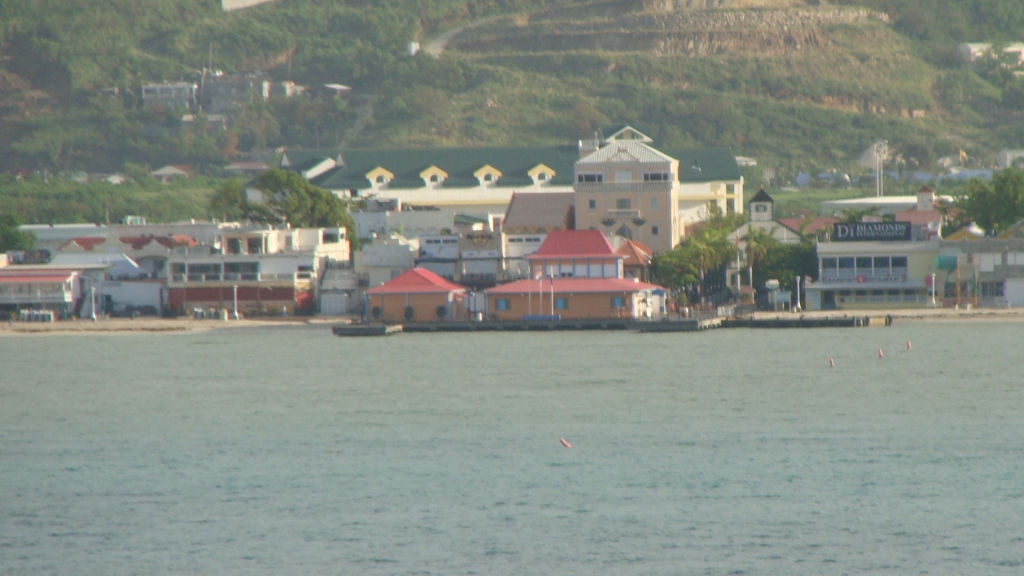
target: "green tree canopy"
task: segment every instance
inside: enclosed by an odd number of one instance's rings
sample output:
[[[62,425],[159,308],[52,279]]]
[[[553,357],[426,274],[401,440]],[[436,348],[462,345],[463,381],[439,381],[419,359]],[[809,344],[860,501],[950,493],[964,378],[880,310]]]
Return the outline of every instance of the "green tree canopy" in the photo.
[[[231,180],[216,191],[210,201],[209,208],[213,216],[277,225],[287,224],[298,228],[345,227],[353,249],[357,248],[358,239],[354,222],[348,210],[348,202],[329,192],[310,183],[298,173],[280,169],[271,169],[261,175],[252,183],[263,195],[263,202],[250,202],[240,182]]]
[[[1024,170],[1006,169],[995,174],[991,183],[977,180],[971,182],[965,195],[958,203],[960,208],[979,226],[991,233],[998,233],[1024,218]]]
[[[33,248],[36,238],[32,233],[20,231],[18,227],[22,225],[22,221],[17,216],[3,213],[0,217],[0,252],[5,252],[13,250],[28,250]]]

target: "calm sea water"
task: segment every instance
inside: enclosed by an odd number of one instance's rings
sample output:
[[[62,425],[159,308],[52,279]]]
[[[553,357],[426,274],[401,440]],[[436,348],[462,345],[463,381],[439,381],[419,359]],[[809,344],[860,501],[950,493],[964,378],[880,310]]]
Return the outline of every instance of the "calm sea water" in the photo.
[[[908,323],[886,329],[722,330],[696,334],[581,333],[401,335],[380,339],[339,339],[322,328],[215,332],[197,334],[5,337],[0,345],[0,574],[1024,574],[1024,397],[1020,347],[1024,324]]]

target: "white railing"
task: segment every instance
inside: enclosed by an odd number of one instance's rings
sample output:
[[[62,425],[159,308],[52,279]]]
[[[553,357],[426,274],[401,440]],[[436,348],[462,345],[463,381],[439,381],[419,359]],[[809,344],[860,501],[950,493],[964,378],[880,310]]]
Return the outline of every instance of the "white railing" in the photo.
[[[624,190],[649,191],[651,190],[662,191],[670,190],[674,184],[672,181],[655,181],[653,182],[584,182],[576,182],[573,187],[578,190],[589,191],[602,189],[619,191]]]
[[[32,304],[36,303],[45,304],[64,304],[73,302],[73,294],[69,292],[61,293],[49,293],[45,294],[41,293],[0,293],[0,304]]]
[[[267,274],[261,273],[189,274],[172,274],[170,278],[173,283],[201,283],[224,282],[257,282],[307,280],[313,278],[313,272],[307,271],[293,273]]]

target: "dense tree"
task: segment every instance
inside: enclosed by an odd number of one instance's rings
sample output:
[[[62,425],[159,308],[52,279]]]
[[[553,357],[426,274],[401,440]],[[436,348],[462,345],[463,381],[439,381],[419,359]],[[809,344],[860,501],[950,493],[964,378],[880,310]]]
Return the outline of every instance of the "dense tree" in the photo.
[[[28,232],[23,232],[18,228],[24,223],[17,216],[9,214],[0,214],[0,253],[15,250],[28,250],[33,247],[36,239],[32,233]]]
[[[1024,170],[1006,169],[995,174],[991,183],[978,180],[971,182],[965,196],[959,200],[958,205],[976,224],[990,233],[997,233],[1009,227],[1024,217]]]
[[[262,193],[263,201],[250,201],[240,182],[230,181],[221,186],[210,199],[209,209],[215,216],[278,225],[287,224],[293,227],[345,227],[354,250],[359,246],[354,222],[348,210],[348,203],[334,194],[312,184],[296,172],[273,168],[262,174],[252,183],[254,188]]]

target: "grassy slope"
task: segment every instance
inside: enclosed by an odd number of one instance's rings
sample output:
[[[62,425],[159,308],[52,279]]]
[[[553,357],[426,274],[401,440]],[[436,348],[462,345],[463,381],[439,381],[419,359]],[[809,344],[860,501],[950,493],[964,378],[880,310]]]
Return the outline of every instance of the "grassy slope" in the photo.
[[[936,43],[906,35],[905,21],[833,26],[823,30],[827,47],[771,57],[735,54],[697,58],[589,50],[555,54],[510,50],[468,54],[446,53],[438,63],[404,56],[406,42],[431,38],[436,31],[491,14],[522,13],[577,3],[570,0],[401,0],[341,3],[330,0],[285,0],[231,14],[221,13],[215,0],[0,0],[0,27],[7,58],[4,65],[52,96],[27,115],[0,100],[0,121],[10,139],[22,139],[16,165],[96,169],[128,157],[132,162],[158,164],[182,142],[147,142],[137,127],[155,121],[136,109],[132,96],[122,97],[123,112],[103,110],[119,128],[102,135],[106,122],[90,121],[100,107],[87,99],[98,88],[121,85],[130,96],[144,80],[174,79],[202,67],[214,42],[215,65],[230,71],[258,67],[308,83],[334,81],[354,85],[361,93],[375,95],[375,122],[349,145],[410,146],[563,143],[590,132],[597,123],[624,121],[643,124],[663,146],[725,145],[788,172],[848,165],[867,144],[885,136],[899,153],[924,163],[962,147],[973,157],[988,158],[996,148],[1019,145],[1024,128],[1020,115],[997,108],[999,90],[969,72],[948,69],[934,56]],[[334,127],[353,119],[348,111],[317,124],[321,111],[276,121],[287,125],[243,140],[278,146],[322,140],[326,146],[344,142],[349,135]],[[616,2],[604,2],[593,10],[559,9],[558,18],[607,16]],[[216,160],[214,142],[203,142],[190,154],[199,161]],[[864,0],[875,8],[894,9],[915,3],[910,0]],[[912,120],[893,112],[923,108],[929,117]]]

